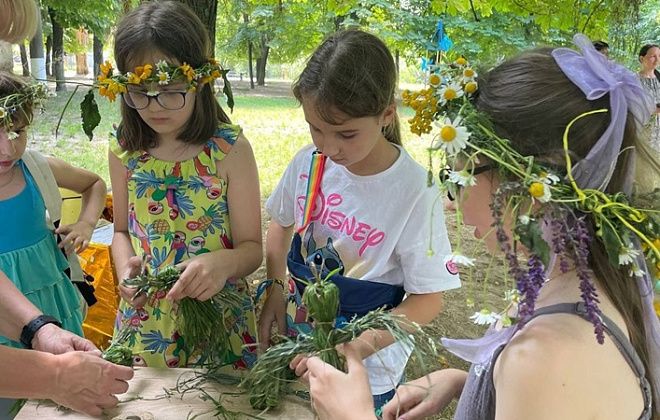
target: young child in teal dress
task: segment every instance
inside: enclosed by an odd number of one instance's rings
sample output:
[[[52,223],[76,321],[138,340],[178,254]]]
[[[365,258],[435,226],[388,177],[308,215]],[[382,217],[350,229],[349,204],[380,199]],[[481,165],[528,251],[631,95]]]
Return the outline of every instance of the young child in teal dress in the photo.
[[[86,302],[71,279],[72,265],[78,264],[74,255],[87,247],[105,201],[106,185],[99,175],[74,167],[57,158],[45,158],[35,151],[26,151],[28,128],[32,121],[34,107],[38,101],[46,96],[43,87],[32,86],[10,73],[0,71],[0,268],[34,305],[44,313],[51,314],[61,322],[63,328],[82,336],[82,325]],[[54,195],[59,196],[58,187],[72,190],[82,195],[82,208],[78,221],[70,225],[54,227],[60,221],[47,218],[46,206]],[[23,348],[21,344],[0,335],[0,344]]]

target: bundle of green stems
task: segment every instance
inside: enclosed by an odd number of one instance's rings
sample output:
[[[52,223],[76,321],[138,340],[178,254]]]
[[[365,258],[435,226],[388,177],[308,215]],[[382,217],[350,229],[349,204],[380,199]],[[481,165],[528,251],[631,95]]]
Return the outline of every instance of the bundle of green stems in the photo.
[[[215,356],[225,352],[230,346],[227,329],[224,320],[224,310],[233,308],[242,310],[245,300],[250,298],[247,294],[240,292],[233,286],[227,286],[206,302],[186,296],[177,302],[177,309],[176,326],[177,330],[191,346],[197,346],[204,349],[210,356]],[[137,288],[134,298],[143,295],[150,297],[156,293],[170,290],[178,280],[182,271],[172,265],[162,270],[156,275],[152,274],[145,268],[139,276],[123,280],[123,285]]]
[[[278,344],[270,348],[258,360],[240,386],[248,390],[251,404],[254,408],[261,410],[278,407],[281,395],[288,392],[288,385],[295,380],[295,374],[289,367],[290,362],[299,354],[317,356],[338,369],[346,371],[344,357],[336,351],[336,345],[354,340],[369,330],[375,334],[389,332],[397,343],[413,350],[420,357],[416,358],[421,364],[427,355],[437,355],[436,340],[429,336],[419,325],[408,320],[403,315],[395,315],[383,309],[374,310],[361,317],[356,317],[340,328],[335,328],[334,324],[339,306],[339,290],[335,284],[326,279],[317,281],[306,287],[302,300],[315,327],[309,335],[302,334],[293,339],[285,338]]]

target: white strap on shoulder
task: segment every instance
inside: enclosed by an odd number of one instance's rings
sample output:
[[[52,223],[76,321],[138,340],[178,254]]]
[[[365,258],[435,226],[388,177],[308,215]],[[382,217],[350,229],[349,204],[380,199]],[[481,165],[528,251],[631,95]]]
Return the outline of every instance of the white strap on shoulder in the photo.
[[[56,223],[60,220],[62,211],[62,199],[57,182],[51,169],[45,157],[39,152],[32,150],[26,150],[22,157],[22,159],[33,178],[43,198],[47,211],[47,222],[49,229],[54,231]],[[67,257],[71,271],[71,280],[75,282],[80,282],[84,281],[84,275],[81,268],[79,259],[76,253],[70,253]]]

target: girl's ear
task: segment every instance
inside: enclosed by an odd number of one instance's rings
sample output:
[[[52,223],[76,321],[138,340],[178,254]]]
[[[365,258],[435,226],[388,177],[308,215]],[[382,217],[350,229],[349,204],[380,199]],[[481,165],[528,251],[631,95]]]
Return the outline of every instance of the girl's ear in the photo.
[[[396,104],[392,104],[385,108],[385,109],[381,115],[381,124],[383,127],[387,127],[391,123],[393,119],[396,115]]]

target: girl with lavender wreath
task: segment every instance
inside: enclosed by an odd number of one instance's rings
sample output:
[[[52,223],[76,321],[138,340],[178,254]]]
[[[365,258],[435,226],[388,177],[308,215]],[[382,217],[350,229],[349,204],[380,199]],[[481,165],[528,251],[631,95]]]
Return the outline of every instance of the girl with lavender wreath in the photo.
[[[660,218],[657,196],[631,197],[636,138],[656,106],[644,92],[636,75],[601,56],[583,34],[573,38],[582,53],[566,48],[532,50],[506,61],[477,79],[463,58],[442,71],[442,81],[420,92],[404,92],[404,101],[416,110],[413,129],[438,119],[441,130],[433,147],[446,153],[453,168],[443,183],[455,199],[458,215],[492,251],[504,251],[509,274],[518,284],[509,310],[492,316],[498,320],[481,340],[442,340],[446,347],[473,364],[469,373],[447,368],[398,387],[396,396],[383,408],[383,419],[422,419],[440,412],[453,398],[459,398],[455,420],[583,419],[614,420],[660,420],[660,324],[653,308],[653,285],[658,277]],[[351,418],[374,419],[365,374],[358,357],[346,347],[348,374],[336,370],[315,357],[308,361],[309,381],[313,404],[322,419]],[[526,266],[518,261],[517,250],[528,258]],[[424,108],[437,105],[437,111]]]

